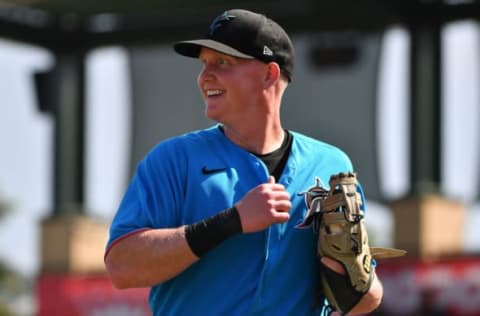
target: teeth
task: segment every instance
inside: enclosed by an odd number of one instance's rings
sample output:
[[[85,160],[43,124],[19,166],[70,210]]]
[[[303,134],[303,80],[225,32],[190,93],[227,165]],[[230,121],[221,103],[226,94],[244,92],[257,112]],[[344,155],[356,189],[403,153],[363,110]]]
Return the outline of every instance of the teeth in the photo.
[[[223,93],[222,90],[207,90],[206,92],[207,96],[212,96],[219,95]]]

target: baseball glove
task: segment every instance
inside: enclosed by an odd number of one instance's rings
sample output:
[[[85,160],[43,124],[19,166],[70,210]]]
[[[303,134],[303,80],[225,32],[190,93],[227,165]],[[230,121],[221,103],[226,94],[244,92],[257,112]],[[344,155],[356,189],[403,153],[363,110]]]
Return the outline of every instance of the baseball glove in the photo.
[[[381,259],[400,256],[406,254],[403,250],[387,248],[370,248],[368,244],[368,237],[364,219],[364,213],[361,207],[362,199],[357,189],[357,178],[356,173],[349,172],[332,175],[329,182],[330,189],[328,190],[320,186],[320,180],[316,178],[316,186],[310,188],[305,197],[308,210],[307,216],[302,226],[313,224],[318,236],[317,250],[319,257],[325,256],[335,260],[342,264],[346,272],[345,276],[337,273],[321,264],[321,282],[320,286],[323,294],[333,309],[342,314],[348,313],[371,287],[373,276],[372,258]]]

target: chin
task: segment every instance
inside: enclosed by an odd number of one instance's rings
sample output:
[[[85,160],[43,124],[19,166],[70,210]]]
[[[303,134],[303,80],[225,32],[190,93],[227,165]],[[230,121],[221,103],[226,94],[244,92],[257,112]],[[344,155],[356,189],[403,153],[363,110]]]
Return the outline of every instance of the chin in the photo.
[[[215,113],[209,112],[210,111],[205,111],[205,115],[208,119],[219,122],[220,118],[220,116]]]
[[[219,121],[219,120],[221,116],[218,110],[217,112],[214,108],[210,107],[207,106],[205,110],[205,116],[210,119],[215,121]]]

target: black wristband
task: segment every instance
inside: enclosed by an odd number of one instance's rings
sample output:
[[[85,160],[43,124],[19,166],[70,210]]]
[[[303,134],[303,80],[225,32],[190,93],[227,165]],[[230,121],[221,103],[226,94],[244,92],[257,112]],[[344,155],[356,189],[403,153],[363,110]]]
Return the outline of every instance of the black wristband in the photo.
[[[185,237],[189,246],[194,254],[198,257],[200,257],[213,248],[234,235],[242,233],[242,229],[240,217],[238,211],[234,205],[233,207],[225,210],[215,215],[196,223],[185,226]]]

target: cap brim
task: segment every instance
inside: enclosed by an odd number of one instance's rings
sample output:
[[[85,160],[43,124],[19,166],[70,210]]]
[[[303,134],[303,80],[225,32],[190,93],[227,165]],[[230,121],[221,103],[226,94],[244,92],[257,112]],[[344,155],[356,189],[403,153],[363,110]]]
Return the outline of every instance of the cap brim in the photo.
[[[199,55],[202,47],[206,47],[224,54],[240,58],[250,59],[254,59],[254,57],[243,53],[229,46],[219,42],[213,40],[207,39],[201,39],[199,40],[194,40],[178,42],[174,45],[174,50],[178,53],[185,56],[197,58]]]

